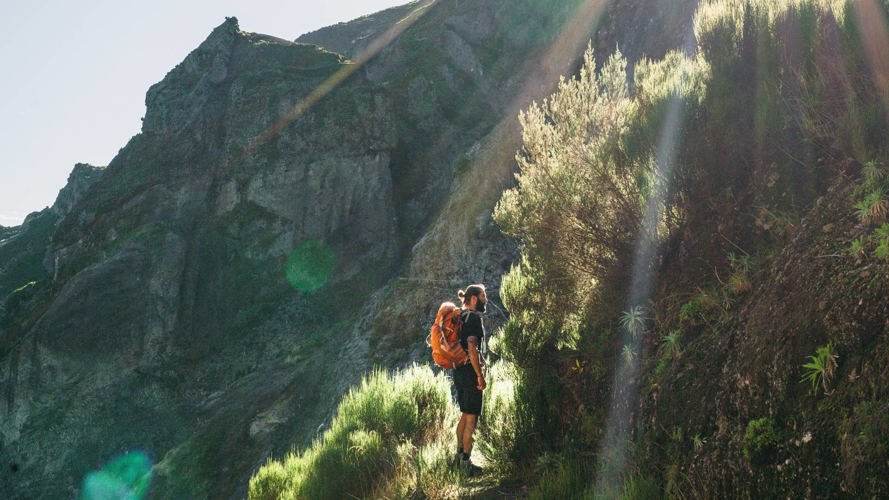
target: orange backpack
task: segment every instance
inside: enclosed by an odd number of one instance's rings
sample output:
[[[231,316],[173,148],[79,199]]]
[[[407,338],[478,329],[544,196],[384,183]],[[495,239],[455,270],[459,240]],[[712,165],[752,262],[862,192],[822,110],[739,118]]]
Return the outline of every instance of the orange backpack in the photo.
[[[439,308],[436,318],[426,342],[432,349],[432,355],[434,362],[443,368],[452,369],[467,364],[469,359],[460,342],[460,334],[463,325],[462,310],[451,302],[445,302]]]

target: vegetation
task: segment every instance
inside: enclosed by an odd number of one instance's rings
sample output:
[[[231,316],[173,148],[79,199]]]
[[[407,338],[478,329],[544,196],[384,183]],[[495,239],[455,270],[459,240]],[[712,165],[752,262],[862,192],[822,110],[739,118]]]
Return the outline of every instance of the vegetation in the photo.
[[[640,306],[635,306],[631,309],[623,312],[620,317],[620,322],[623,329],[630,333],[633,338],[638,338],[644,330],[646,321],[644,308]]]
[[[49,277],[43,264],[44,250],[49,243],[58,218],[50,209],[45,210],[31,215],[26,226],[20,228],[15,232],[9,231],[10,235],[0,238],[0,303],[5,298],[23,285],[32,281],[42,281]]]
[[[478,447],[485,459],[487,472],[502,477],[507,477],[516,472],[516,465],[532,452],[535,441],[529,433],[533,431],[534,415],[532,409],[523,397],[525,382],[518,378],[519,372],[514,365],[507,361],[500,361],[493,365],[489,373],[488,387],[484,394],[484,416],[480,420],[478,430]]]
[[[810,357],[810,361],[804,364],[805,373],[800,382],[811,382],[812,386],[811,388],[813,393],[817,393],[819,385],[825,394],[829,394],[829,384],[832,379],[837,366],[837,360],[838,356],[835,352],[833,343],[831,342],[826,345],[816,349],[816,354]]]
[[[508,350],[517,348],[519,372],[535,362],[558,368],[562,356],[578,356],[584,382],[561,376],[563,407],[604,404],[617,360],[651,371],[652,390],[662,398],[667,387],[688,391],[688,382],[671,381],[664,360],[668,358],[688,369],[714,362],[705,356],[716,334],[742,321],[735,313],[740,304],[750,304],[758,270],[776,259],[788,237],[799,231],[800,221],[832,182],[852,165],[861,165],[862,188],[857,195],[857,215],[863,224],[876,228],[885,221],[884,150],[881,137],[887,126],[882,91],[874,80],[857,76],[870,73],[859,25],[861,17],[852,2],[791,1],[767,2],[737,0],[701,4],[695,20],[697,56],[671,52],[662,61],[639,61],[627,83],[627,64],[618,53],[595,69],[589,51],[578,77],[562,81],[556,94],[520,116],[524,132],[516,187],[504,194],[493,215],[504,232],[520,240],[524,260],[504,280],[521,280],[523,296],[514,293],[509,309],[515,313],[501,334]],[[658,264],[669,261],[671,268],[657,269],[662,289],[651,299],[651,311],[614,309],[627,301],[635,249],[648,243],[658,250]],[[666,432],[644,431],[651,465],[688,460],[686,453],[703,450],[707,426],[688,429],[695,438],[687,448]],[[772,418],[749,421],[739,450],[758,463],[779,443],[780,432]],[[644,340],[641,351],[619,342],[621,329],[640,339],[650,314],[652,331],[660,333],[662,359],[649,362],[651,343]],[[573,491],[574,466],[566,462],[540,481],[562,493]],[[807,380],[827,390],[834,374],[836,357],[830,345],[821,365]],[[889,256],[889,244],[876,235],[850,244],[850,254],[863,258],[865,250]],[[547,429],[537,420],[537,433],[570,447],[585,438]],[[585,432],[601,437],[606,422],[602,416],[587,415]],[[654,416],[667,422],[693,418],[659,406]],[[668,469],[663,482],[672,490],[689,482]],[[656,207],[658,224],[650,228],[641,224],[651,203]],[[570,309],[543,300],[554,289]],[[559,417],[564,428],[582,417],[572,413]],[[574,343],[561,342],[567,331],[580,332]],[[588,388],[586,397],[570,390],[573,385]]]
[[[249,498],[254,499],[379,497],[405,496],[412,491],[421,491],[430,496],[442,498],[457,476],[448,464],[453,457],[453,442],[452,431],[456,424],[456,411],[450,397],[450,381],[442,375],[433,375],[429,367],[415,367],[390,376],[378,370],[367,376],[360,386],[345,396],[329,429],[307,450],[289,455],[282,461],[269,461],[250,481]]]
[[[558,498],[582,498],[586,495],[588,487],[587,482],[588,473],[578,463],[571,461],[561,461],[541,468],[543,471],[541,479],[529,493],[529,498],[535,500],[542,500]]]
[[[862,181],[855,192],[863,197],[855,204],[856,214],[860,222],[867,226],[877,226],[886,222],[889,211],[889,202],[886,198],[886,190],[889,186],[889,177],[883,165],[874,161],[870,161],[862,167]]]
[[[641,60],[630,71],[620,52],[597,65],[590,49],[576,78],[563,79],[554,95],[521,114],[523,141],[515,187],[505,192],[493,214],[502,230],[519,241],[522,257],[503,279],[500,293],[510,317],[491,343],[502,359],[492,367],[492,382],[480,428],[480,450],[498,474],[520,476],[531,482],[531,497],[589,498],[603,455],[625,454],[627,463],[617,472],[626,498],[672,496],[780,496],[781,488],[803,488],[816,476],[821,486],[838,488],[834,457],[798,450],[809,477],[765,468],[786,438],[777,421],[816,426],[843,420],[851,410],[818,404],[812,411],[786,380],[770,375],[767,364],[794,366],[800,338],[794,326],[811,320],[813,308],[829,309],[833,302],[870,307],[870,323],[877,329],[880,309],[849,290],[879,296],[880,282],[868,273],[844,272],[852,260],[827,261],[824,254],[797,268],[788,256],[814,245],[811,227],[832,186],[844,191],[840,217],[859,220],[848,253],[862,260],[872,247],[876,257],[889,257],[885,176],[887,115],[882,111],[885,91],[871,75],[855,2],[808,0],[703,2],[695,19],[696,55],[670,52],[660,61]],[[837,284],[837,292],[813,307],[805,296],[798,313],[771,289],[770,302],[757,296],[764,281],[778,289],[821,284],[818,272],[858,277]],[[811,357],[802,380],[826,392],[838,386],[836,348],[831,341]],[[600,449],[611,412],[623,412],[625,431],[632,438],[624,450]],[[881,425],[866,442],[843,445],[871,457],[884,442]],[[886,481],[870,472],[853,493],[867,496],[884,489]],[[870,356],[861,346],[874,339],[861,337],[858,355],[874,374],[884,353]],[[845,427],[873,429],[873,411],[863,411]],[[652,267],[639,269],[634,259],[639,248],[653,248]],[[625,407],[610,407],[612,393],[642,394]],[[431,490],[420,481],[406,482],[415,486],[374,485],[383,491]],[[861,174],[851,213],[845,176]],[[407,462],[399,455],[368,462],[393,469]],[[633,288],[637,278],[651,281],[650,295]],[[621,362],[632,369],[626,379],[614,380]],[[749,461],[722,468],[713,459]],[[850,388],[844,395],[853,402],[864,396]],[[837,328],[824,312],[824,329]],[[323,443],[302,455],[321,454]],[[826,427],[825,435],[839,436],[834,427]],[[377,443],[362,433],[369,450]],[[639,343],[625,344],[623,331]],[[435,447],[418,456],[438,456]],[[296,492],[294,479],[282,489]]]
[[[743,450],[744,456],[751,460],[758,461],[764,460],[780,441],[781,435],[777,429],[775,421],[770,418],[764,417],[749,421],[743,437]]]
[[[681,346],[680,342],[681,332],[680,330],[672,330],[669,334],[665,335],[662,341],[662,345],[664,350],[664,354],[672,359],[678,358],[681,353]]]

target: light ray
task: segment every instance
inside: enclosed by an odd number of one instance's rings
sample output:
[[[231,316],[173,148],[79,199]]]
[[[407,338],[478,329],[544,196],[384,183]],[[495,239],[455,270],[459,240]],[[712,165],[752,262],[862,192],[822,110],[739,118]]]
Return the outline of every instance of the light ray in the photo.
[[[513,73],[519,82],[519,89],[505,105],[501,114],[502,118],[480,142],[479,153],[469,166],[469,176],[475,180],[466,184],[458,196],[449,200],[452,206],[460,205],[462,210],[467,210],[466,204],[471,203],[477,210],[489,210],[501,196],[504,188],[514,179],[516,150],[521,147],[521,131],[517,116],[535,100],[543,98],[556,90],[560,76],[573,73],[585,46],[589,43],[605,9],[614,0],[585,0],[577,4],[574,10],[559,29],[558,34],[548,45],[526,56],[520,68]],[[453,128],[438,136],[426,151],[435,151],[449,147],[459,131]],[[438,222],[446,233],[466,230],[446,219],[445,215],[450,211],[445,207]],[[480,88],[477,93],[467,96],[460,105],[476,102],[484,89]]]
[[[861,0],[854,3],[853,7],[861,40],[871,71],[873,80],[884,106],[884,110],[889,120],[889,29],[884,11],[876,0]]]
[[[626,305],[626,311],[643,311],[652,293],[654,279],[653,268],[658,244],[657,229],[662,213],[662,207],[670,191],[683,115],[683,104],[680,96],[673,96],[670,100],[659,138],[654,161],[656,185],[647,201],[635,247],[630,290]],[[614,380],[606,430],[599,449],[595,493],[596,499],[612,496],[622,486],[627,467],[628,434],[632,421],[632,408],[636,400],[637,387],[635,383],[640,371],[640,363],[636,359],[641,349],[642,335],[636,335],[624,328],[622,334],[622,344],[636,356],[620,357]],[[687,55],[693,52],[695,42],[693,30],[690,26],[683,48]]]
[[[436,4],[438,0],[436,0],[418,8],[378,37],[360,54],[333,74],[305,97],[294,105],[291,109],[259,135],[250,140],[241,157],[246,157],[253,151],[275,137],[285,128],[340,85],[350,76],[365,65],[369,61],[427,13],[432,6]]]
[[[483,157],[479,158],[475,164],[497,169],[489,178],[494,181],[494,194],[498,199],[504,182],[509,182],[514,173],[515,153],[521,143],[521,134],[517,115],[535,100],[545,97],[555,91],[560,77],[573,72],[581,54],[595,32],[603,13],[614,0],[585,0],[578,4],[573,14],[561,28],[557,37],[535,55],[527,59],[517,74],[525,76],[520,89],[509,104],[503,118],[494,128],[486,139]],[[479,199],[488,199],[483,196]]]

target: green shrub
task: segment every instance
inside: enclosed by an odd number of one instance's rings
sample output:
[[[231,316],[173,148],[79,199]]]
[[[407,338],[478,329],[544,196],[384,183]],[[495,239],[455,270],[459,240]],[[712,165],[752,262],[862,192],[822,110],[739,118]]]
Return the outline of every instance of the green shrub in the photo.
[[[864,243],[865,240],[860,237],[852,241],[849,246],[848,251],[850,255],[856,258],[862,258],[866,253],[866,249]]]
[[[478,447],[485,458],[490,470],[498,474],[509,474],[515,471],[522,457],[534,450],[537,442],[534,435],[534,415],[523,397],[523,382],[520,378],[520,372],[515,366],[504,360],[494,364],[490,370],[488,390],[484,391],[484,415],[480,418]]]
[[[862,200],[855,204],[856,214],[860,222],[866,225],[871,226],[882,224],[886,219],[889,208],[889,201],[886,200],[881,190],[875,189],[867,194]]]
[[[524,263],[503,282],[512,317],[502,332],[503,352],[521,374],[553,360],[573,314],[582,311],[587,323],[574,330],[581,333],[581,352],[608,369],[613,361],[634,361],[638,353],[605,335],[592,341],[590,332],[616,331],[612,322],[621,313],[598,314],[606,302],[625,304],[633,246],[641,239],[661,251],[659,244],[669,240],[682,264],[708,271],[723,260],[724,241],[702,236],[701,228],[718,228],[723,240],[750,249],[759,242],[757,228],[785,234],[848,165],[885,152],[885,130],[889,127],[883,105],[886,92],[875,79],[855,75],[872,75],[853,0],[723,0],[701,3],[693,23],[698,47],[694,58],[673,51],[660,61],[639,61],[631,85],[626,85],[626,63],[619,54],[595,68],[589,52],[578,77],[563,80],[554,96],[522,113],[523,146],[518,156],[517,186],[504,194],[493,215],[504,232],[519,239]],[[683,325],[726,316],[734,298],[753,290],[749,258],[734,257],[725,287],[702,291],[680,307],[679,320]],[[780,438],[772,419],[751,420],[741,441],[750,460],[766,459]],[[869,197],[862,211],[874,225],[884,216],[883,193],[889,192],[881,164],[874,162],[862,171],[870,187],[855,197]],[[640,235],[642,213],[653,193],[668,193],[658,208],[658,228]],[[660,150],[672,148],[670,159],[677,167],[669,179],[658,168]],[[629,333],[641,334],[632,310],[620,318]],[[875,242],[879,255],[889,258],[889,237]],[[678,354],[678,338],[663,347],[673,355]],[[516,397],[538,394],[529,383]],[[871,240],[861,240],[852,250],[857,256]],[[676,136],[676,144],[661,144],[665,136]],[[757,210],[767,215],[745,223]],[[822,375],[813,384],[825,383]]]
[[[436,483],[416,470],[418,464],[441,466],[440,454],[445,442],[451,442],[457,412],[451,401],[449,379],[442,374],[434,375],[429,367],[416,366],[391,376],[379,370],[369,374],[358,388],[352,389],[343,399],[329,430],[308,449],[299,454],[291,454],[282,461],[271,461],[260,469],[250,482],[249,497],[253,499],[306,498],[334,498],[401,495],[419,487],[436,487]]]
[[[841,457],[840,466],[850,490],[850,494],[858,498],[886,498],[889,493],[889,462],[885,461],[889,453],[889,420],[886,416],[889,411],[889,400],[872,400],[858,404],[844,419],[839,429]]]
[[[725,306],[723,298],[716,293],[705,290],[699,290],[699,292],[691,299],[680,307],[679,317],[681,322],[698,323],[704,320],[714,313],[722,310]]]
[[[530,363],[535,363],[544,349],[564,343],[573,333],[571,328],[563,328],[568,312],[564,310],[553,310],[553,302],[544,291],[547,287],[547,278],[529,259],[523,258],[519,264],[511,269],[502,279],[500,295],[506,308],[510,311],[510,318],[494,338],[492,348],[504,358],[520,366]]]
[[[875,257],[883,259],[889,258],[889,222],[876,229],[873,237],[877,240],[877,245],[874,251]]]
[[[693,447],[694,451],[700,451],[703,447],[703,445],[705,441],[700,435],[701,434],[695,434],[692,439]]]
[[[749,292],[752,288],[752,284],[750,279],[751,261],[751,255],[738,256],[733,252],[729,254],[728,259],[732,269],[732,273],[729,277],[726,285],[729,292],[733,295],[741,295]]]
[[[632,365],[635,363],[637,356],[637,352],[632,346],[628,345],[624,345],[621,350],[621,357],[626,365]]]
[[[677,330],[673,330],[663,338],[662,343],[663,351],[665,356],[669,356],[672,360],[678,358],[681,353],[681,331]]]
[[[454,438],[451,431],[440,434],[436,440],[420,448],[417,454],[417,463],[416,467],[417,483],[416,490],[422,493],[426,498],[441,499],[458,499],[461,493],[460,487],[464,476],[462,470],[453,467],[454,453]]]
[[[565,459],[547,464],[540,480],[529,493],[529,498],[533,500],[564,499],[580,499],[587,498],[590,481],[590,474],[579,460],[573,459]]]
[[[629,477],[625,482],[620,498],[622,500],[657,500],[664,496],[657,481],[650,477],[634,474]]]
[[[703,307],[700,301],[693,299],[685,303],[680,308],[680,321],[686,322],[699,319],[703,312]]]
[[[271,461],[264,466],[250,481],[249,488],[249,497],[252,499],[265,499],[292,498],[295,496],[293,492],[287,490],[293,481],[289,476],[288,471],[281,462]]]
[[[563,80],[554,94],[540,104],[534,104],[520,116],[523,132],[523,148],[517,156],[519,167],[517,187],[504,193],[494,212],[494,217],[504,232],[520,239],[526,254],[563,296],[576,295],[586,301],[602,283],[619,278],[625,271],[621,262],[630,256],[638,234],[646,198],[663,182],[656,174],[654,157],[662,121],[672,102],[696,103],[703,93],[702,84],[706,68],[698,59],[691,60],[677,52],[670,53],[663,62],[643,61],[636,65],[635,92],[631,94],[627,78],[627,62],[618,52],[597,69],[592,52],[588,50],[578,77]]]
[[[774,420],[770,418],[765,417],[752,420],[748,423],[743,439],[743,453],[745,457],[755,462],[762,462],[766,460],[775,449],[781,439],[781,435],[777,428]]]
[[[881,239],[877,247],[875,248],[874,253],[875,257],[882,259],[889,259],[889,239]]]
[[[854,196],[861,198],[854,206],[856,215],[861,223],[870,226],[875,226],[885,223],[889,212],[889,201],[885,196],[885,192],[889,187],[889,176],[883,164],[875,161],[870,161],[863,166],[861,179],[856,187]]]

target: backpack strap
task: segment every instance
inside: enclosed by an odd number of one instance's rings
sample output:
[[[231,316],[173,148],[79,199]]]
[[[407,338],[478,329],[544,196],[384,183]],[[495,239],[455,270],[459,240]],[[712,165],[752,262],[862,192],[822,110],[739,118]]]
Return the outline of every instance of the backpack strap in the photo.
[[[461,322],[465,323],[472,311],[471,311],[467,309],[461,309],[460,315],[461,321]]]

